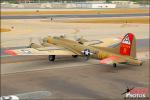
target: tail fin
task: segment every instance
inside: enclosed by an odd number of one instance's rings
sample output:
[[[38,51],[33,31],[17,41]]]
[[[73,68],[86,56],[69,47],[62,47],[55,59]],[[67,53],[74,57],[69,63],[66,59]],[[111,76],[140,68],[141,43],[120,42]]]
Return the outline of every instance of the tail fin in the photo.
[[[131,33],[127,33],[123,38],[119,46],[119,47],[116,48],[120,51],[117,53],[120,53],[122,55],[132,56],[132,57],[136,58],[136,40],[135,36]]]

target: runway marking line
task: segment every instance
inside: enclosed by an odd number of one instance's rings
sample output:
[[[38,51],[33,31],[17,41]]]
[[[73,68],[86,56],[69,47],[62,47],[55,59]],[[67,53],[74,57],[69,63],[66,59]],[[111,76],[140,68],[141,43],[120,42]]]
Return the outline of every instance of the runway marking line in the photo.
[[[1,75],[7,75],[21,73],[26,72],[39,71],[49,70],[58,69],[70,68],[75,67],[82,67],[80,66],[82,65],[73,65],[75,66],[71,66],[57,67],[46,68],[40,69],[33,69],[31,70],[19,71],[14,72],[10,73],[12,72],[5,73],[1,73]],[[89,65],[98,65],[100,64],[95,64],[87,63],[89,64],[85,63],[84,65],[81,66],[84,67],[89,67]],[[102,64],[101,63],[101,65],[102,65]]]
[[[42,71],[47,70],[45,71],[49,70],[58,69],[70,68],[74,68],[81,67],[82,65],[82,69],[84,67],[92,67],[89,65],[104,65],[102,64],[97,63],[99,64],[95,64],[93,61],[92,63],[90,62],[87,63],[79,65],[69,66],[60,67],[62,66],[57,67],[53,67],[49,68],[48,66],[48,68],[36,69],[27,70],[21,71],[11,72],[5,73],[1,73],[1,75],[5,75],[6,76],[12,74],[19,74],[17,73],[21,74],[27,72],[40,71]],[[148,59],[144,60],[147,61],[147,60]]]
[[[150,22],[149,17],[134,17],[136,18],[132,17],[134,18],[130,17],[132,18],[94,18],[88,19],[90,18],[82,19],[76,19],[62,20],[55,21],[57,22],[72,23],[116,23],[114,24],[127,23],[125,24],[130,23],[134,23],[145,24],[149,24],[150,23],[149,20]]]
[[[8,60],[4,61],[1,60],[1,64],[5,64],[9,63],[7,64],[12,63],[19,63],[31,61],[44,60],[46,60],[46,58],[42,58],[36,59],[32,58],[34,59],[29,59],[18,61],[20,60],[16,61],[6,61]],[[6,55],[6,57],[7,57],[7,56]],[[9,57],[9,56],[8,55],[8,57]]]

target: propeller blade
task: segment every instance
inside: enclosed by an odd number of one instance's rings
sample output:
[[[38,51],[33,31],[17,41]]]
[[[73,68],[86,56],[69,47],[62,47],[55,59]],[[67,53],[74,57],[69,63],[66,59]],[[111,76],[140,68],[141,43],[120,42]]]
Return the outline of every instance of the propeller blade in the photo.
[[[32,36],[29,40],[29,44],[31,44],[33,39],[32,40]]]
[[[32,37],[30,38],[29,39],[29,43],[27,47],[30,48],[32,43],[32,39],[33,41]]]
[[[43,44],[42,38],[40,37],[39,36],[38,40],[41,45]]]

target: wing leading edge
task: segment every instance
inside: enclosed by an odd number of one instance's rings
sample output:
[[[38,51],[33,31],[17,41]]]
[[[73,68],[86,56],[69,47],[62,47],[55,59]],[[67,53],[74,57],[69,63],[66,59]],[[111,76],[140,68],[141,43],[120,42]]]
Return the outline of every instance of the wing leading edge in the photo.
[[[30,48],[24,48],[22,49],[9,50],[5,50],[4,53],[14,56],[19,55],[77,55],[77,54],[69,50],[65,49],[44,49],[46,50],[42,49],[43,50],[36,48],[38,49]]]

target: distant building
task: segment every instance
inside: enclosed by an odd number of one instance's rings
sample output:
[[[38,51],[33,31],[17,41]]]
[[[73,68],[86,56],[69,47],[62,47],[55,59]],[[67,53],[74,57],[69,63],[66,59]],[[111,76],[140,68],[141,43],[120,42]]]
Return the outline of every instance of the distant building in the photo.
[[[116,8],[116,4],[110,4],[104,3],[102,4],[92,4],[92,7],[90,8]]]
[[[117,1],[111,1],[112,4],[116,4],[116,7],[122,7],[120,8],[125,7],[130,7],[128,6],[134,3],[135,2],[129,1],[119,1],[115,0]]]
[[[95,3],[99,2],[98,3],[106,2],[106,0],[1,0],[1,2],[8,2],[6,1],[13,3],[11,2],[22,3],[44,3],[51,2],[49,3],[53,2],[62,3],[66,3],[79,2],[87,2],[91,3],[89,2],[93,3],[97,2]]]
[[[30,3],[34,1],[35,0],[16,0],[17,3]]]

